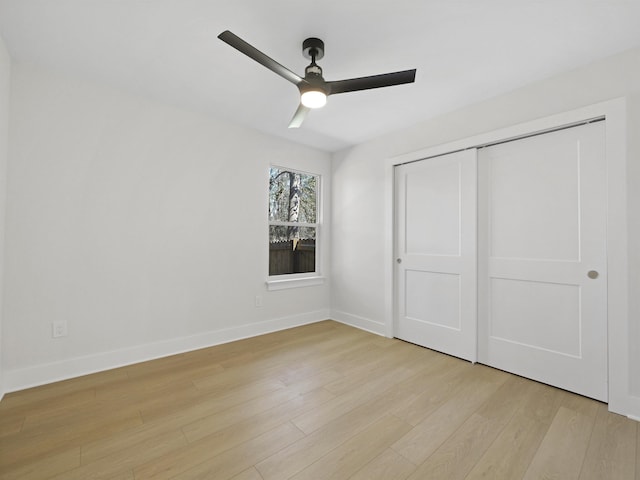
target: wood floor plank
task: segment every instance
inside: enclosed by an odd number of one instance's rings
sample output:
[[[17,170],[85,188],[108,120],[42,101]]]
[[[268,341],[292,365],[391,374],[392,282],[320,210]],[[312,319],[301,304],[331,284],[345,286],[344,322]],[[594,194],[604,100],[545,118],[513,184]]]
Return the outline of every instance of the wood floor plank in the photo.
[[[521,377],[508,376],[506,380],[487,400],[475,413],[488,419],[493,422],[499,422],[505,425],[526,400],[529,396],[530,392],[527,387],[532,383]]]
[[[327,339],[323,342],[316,342],[309,344],[299,345],[293,350],[272,352],[268,355],[264,354],[257,358],[250,369],[248,374],[255,374],[256,364],[262,369],[260,375],[280,374],[287,371],[288,377],[283,379],[284,382],[295,381],[295,376],[301,377],[311,372],[317,372],[324,369],[332,369],[349,364],[354,361],[353,356],[362,355],[363,351],[371,350],[370,337],[356,337],[346,334],[344,338]]]
[[[174,405],[180,404],[185,405],[195,401],[206,394],[196,388],[192,381],[188,380],[181,380],[168,385],[155,385],[153,388],[141,389],[137,386],[130,388],[129,384],[123,384],[121,388],[109,394],[101,394],[97,396],[97,402],[109,403],[113,405],[122,405],[126,406],[135,404],[142,413],[147,411],[152,412],[157,410],[163,413],[167,404]],[[152,417],[151,412],[147,416]]]
[[[562,399],[561,405],[569,409],[577,412],[589,417],[595,418],[600,403],[590,398],[566,391],[562,390],[560,392]]]
[[[27,415],[21,430],[25,436],[35,435],[42,431],[49,431],[61,428],[72,430],[70,426],[72,423],[81,424],[86,429],[93,425],[102,425],[105,416],[109,417],[109,420],[124,417],[139,417],[139,412],[137,407],[129,403],[124,405],[120,405],[104,401],[96,401],[90,403],[86,403],[81,406],[72,406],[58,409],[56,412],[49,412],[46,414],[39,413],[35,415]],[[107,416],[104,412],[109,412]]]
[[[57,415],[60,411],[64,411],[88,404],[95,399],[95,388],[91,387],[62,393],[54,395],[50,398],[45,396],[30,400],[22,404],[14,402],[10,402],[11,406],[0,408],[0,418],[16,415],[26,417],[28,413],[29,422],[38,420],[38,418],[46,418],[53,415]],[[0,405],[1,407],[4,402],[4,398]]]
[[[455,480],[464,479],[475,463],[481,456],[498,434],[501,426],[494,425],[486,418],[474,413],[462,424],[460,428],[417,468],[415,472],[410,476],[408,480],[425,480],[440,479]]]
[[[340,395],[313,411],[293,419],[293,423],[304,432],[308,434],[320,428],[331,421],[369,401],[375,392],[383,392],[406,381],[413,383],[415,375],[425,369],[437,369],[437,361],[432,365],[415,365],[411,362],[405,367],[393,363],[379,368],[374,376],[369,374],[367,382],[358,382],[351,390]],[[327,388],[330,392],[335,393],[332,389]]]
[[[231,480],[263,480],[262,477],[254,467],[250,467],[252,468],[248,469],[233,477],[232,478]]]
[[[238,446],[232,448],[214,457],[192,466],[194,462],[203,458],[191,459],[189,463],[190,468],[172,477],[159,476],[149,477],[136,473],[136,479],[153,478],[171,478],[175,480],[207,480],[211,479],[226,480],[240,473],[266,457],[304,437],[302,433],[290,423],[286,423],[275,429]]]
[[[298,441],[275,453],[271,456],[255,465],[257,470],[265,480],[281,480],[289,478],[319,459],[338,445],[343,443],[367,426],[371,421],[359,415],[354,418],[344,418],[331,422],[320,430],[305,436]]]
[[[520,415],[529,416],[548,425],[550,425],[558,410],[562,405],[564,396],[566,392],[548,385],[532,381],[528,383],[527,389],[531,392],[519,413]]]
[[[445,440],[451,436],[499,387],[499,385],[471,377],[468,382],[460,389],[456,395],[437,409],[392,446],[393,450],[417,465],[421,464],[443,444]]]
[[[332,369],[327,369],[309,373],[305,377],[294,379],[289,378],[287,382],[283,382],[288,389],[297,391],[299,393],[305,393],[323,387],[343,377],[343,375]]]
[[[594,425],[594,417],[565,407],[561,405],[550,427],[523,478],[525,480],[552,479],[572,480],[578,478],[586,453]]]
[[[238,367],[231,368],[205,377],[193,380],[193,384],[202,392],[214,393],[227,390],[241,387],[255,381],[266,378],[270,378],[272,382],[277,382],[283,385],[285,384],[271,374],[275,371],[277,371],[282,367],[279,365],[274,366],[272,365],[268,366],[257,362],[252,362]]]
[[[104,479],[105,480],[135,480],[134,476],[133,471],[125,471],[117,474]]]
[[[410,346],[398,341],[391,346],[385,349],[371,350],[361,357],[358,360],[354,365],[348,367],[343,365],[341,371],[343,378],[328,385],[326,388],[333,393],[337,395],[353,390],[356,387],[365,383],[370,380],[374,371],[378,375],[403,365],[409,365],[414,362],[419,365],[424,365],[431,359],[437,358],[437,354],[431,351],[418,348],[412,345]]]
[[[468,363],[460,360],[449,357],[443,357],[447,362],[442,368],[432,373],[422,392],[418,395],[414,401],[407,405],[402,409],[398,408],[394,409],[394,414],[414,426],[418,425],[422,421],[450,398],[455,395],[457,391],[463,387],[471,374]]]
[[[315,408],[332,398],[333,394],[321,389],[300,395],[289,401],[221,429],[215,426],[208,428],[205,424],[203,428],[197,428],[193,425],[184,426],[183,430],[189,442],[195,442],[203,438],[217,436],[224,439],[225,445],[233,446],[246,441],[253,437],[266,432],[281,424],[288,422],[293,418],[302,413]]]
[[[349,480],[404,480],[410,476],[415,470],[416,466],[400,455],[388,447],[387,449],[355,473]]]
[[[224,410],[238,404],[269,395],[286,387],[279,380],[267,378],[262,380],[240,384],[232,388],[205,393],[196,391],[185,395],[176,394],[163,397],[152,398],[139,408],[144,422],[149,422],[163,417],[172,415],[178,410],[188,411],[193,415],[199,415],[203,416]]]
[[[463,480],[501,432],[516,412],[529,393],[525,389],[527,381],[518,377],[511,377],[496,390],[435,452],[417,469],[410,479],[438,479]]]
[[[76,447],[56,454],[44,456],[28,463],[24,463],[15,468],[4,468],[0,469],[0,480],[43,480],[48,479],[57,474],[80,466],[80,448]]]
[[[217,415],[197,419],[182,412],[178,412],[171,417],[166,417],[158,421],[144,424],[133,430],[93,442],[83,446],[82,455],[83,464],[88,464],[115,452],[132,450],[136,452],[145,441],[173,430],[181,428],[189,441],[194,442],[208,436],[224,448],[229,448],[249,440],[255,436],[264,433],[289,420],[294,416],[319,405],[333,397],[329,392],[320,389],[300,396],[254,415],[242,403],[238,408],[243,412],[236,423],[230,422],[222,423]],[[214,451],[209,444],[210,453]],[[231,418],[226,416],[227,420]]]
[[[368,338],[360,342],[357,347],[347,351],[339,352],[338,355],[329,360],[335,360],[332,365],[332,368],[340,373],[344,376],[356,369],[360,369],[367,365],[369,365],[381,356],[386,354],[388,347],[383,347],[375,343],[374,339]],[[393,342],[388,346],[390,347],[395,344]]]
[[[210,434],[242,421],[270,409],[298,398],[300,394],[296,391],[287,388],[283,388],[263,397],[259,397],[216,412],[213,414],[195,421],[183,427],[183,430],[188,437],[192,438],[197,437],[199,432]]]
[[[288,365],[299,378],[311,372],[321,369],[331,369],[343,375],[348,371],[371,361],[386,350],[373,342],[372,335],[360,338],[353,338],[347,343],[332,344],[331,348],[325,348],[315,352],[311,362],[308,356],[302,357],[295,362]],[[296,378],[284,379],[285,383],[296,380]]]
[[[265,376],[270,376],[292,366],[303,368],[308,364],[307,359],[312,358],[316,367],[324,362],[330,363],[350,349],[359,347],[362,343],[366,343],[371,334],[364,336],[352,331],[341,329],[339,335],[332,334],[332,330],[320,334],[320,339],[316,337],[308,338],[304,335],[300,335],[289,342],[280,342],[274,341],[272,346],[252,353],[252,361],[225,370],[227,377],[242,382]],[[219,381],[226,376],[215,375],[211,378],[195,382],[197,387],[203,389],[219,388]]]
[[[124,393],[128,398],[134,395],[139,396],[152,391],[165,391],[177,385],[185,385],[196,380],[209,377],[225,370],[220,364],[206,364],[198,365],[192,361],[170,366],[170,368],[160,369],[156,371],[145,374],[139,373],[135,375],[128,374],[128,378],[112,385],[95,387],[96,397],[108,399],[112,401],[118,401]]]
[[[526,399],[499,435],[465,478],[465,480],[502,480],[521,479],[524,475],[551,423],[560,405],[561,397],[558,390],[549,386],[528,381],[524,390]]]
[[[82,445],[81,454],[81,465],[87,465],[96,462],[106,457],[113,458],[117,458],[118,452],[140,452],[142,447],[145,451],[155,439],[167,435],[174,436],[176,432],[181,432],[182,422],[163,422],[152,424],[142,424],[130,429],[111,435],[91,441],[89,441]]]
[[[95,480],[127,475],[137,466],[145,462],[152,462],[171,454],[175,450],[186,447],[187,441],[179,430],[168,432],[148,438],[125,449],[120,449],[100,458],[82,464],[76,468],[64,472],[57,476],[51,478],[51,480]]]
[[[193,425],[201,425],[202,435],[198,436],[189,431],[189,435],[192,439],[201,438],[221,429],[226,425],[218,425],[216,415],[229,410],[231,415],[239,410],[244,412],[243,416],[251,417],[255,412],[248,403],[240,403],[236,405],[223,397],[224,401],[220,402],[213,401],[209,405],[206,398],[199,403],[187,408],[180,402],[171,409],[168,404],[166,414],[148,421],[133,428],[87,443],[83,447],[83,459],[86,463],[119,450],[126,449],[156,435],[161,435],[169,431],[181,429],[186,426]],[[252,402],[258,405],[263,401],[266,405],[284,400],[280,395],[265,401],[261,397]],[[333,397],[329,392],[322,392],[321,398],[325,400]],[[299,411],[291,407],[292,412]],[[309,409],[315,404],[311,403]],[[227,409],[228,405],[233,405]],[[215,420],[210,420],[212,416]]]
[[[634,478],[636,458],[636,443],[637,433],[636,422],[621,416],[609,413],[606,404],[599,404],[593,432],[579,479],[584,480],[596,480],[600,479],[615,480],[622,480]]]
[[[410,425],[396,417],[389,415],[377,421],[361,432],[337,447],[297,474],[293,476],[291,480],[314,480],[321,478],[336,480],[347,480],[365,465],[383,452],[395,441],[410,429]]]
[[[264,425],[251,421],[243,424],[224,429],[190,443],[183,447],[175,450],[161,458],[140,465],[134,469],[136,478],[170,478],[189,469],[197,463],[198,459],[204,460],[224,453],[229,450],[240,451],[257,438],[269,438],[269,435],[275,435],[274,439],[279,437],[282,427],[284,432],[289,432],[295,441],[303,435],[300,431],[288,422],[278,422],[276,426],[268,425],[272,428],[265,431]]]
[[[83,417],[81,421],[70,420],[68,424],[58,425],[54,428],[34,430],[24,434],[13,435],[0,438],[0,471],[25,465],[42,457],[65,451],[76,447],[80,447],[83,443],[107,436],[140,425],[142,421],[138,413],[133,411],[117,412],[91,419],[87,419]]]
[[[243,408],[246,404],[240,406],[240,415],[226,416],[230,409],[221,413],[200,419],[184,426],[182,430],[189,441],[194,442],[201,439],[219,432],[224,432],[229,429],[233,429],[233,436],[236,436],[246,428],[251,434],[263,433],[281,423],[286,423],[296,416],[319,407],[334,397],[334,395],[322,389],[320,389],[304,394],[297,394],[287,401],[282,401],[266,409],[253,412],[248,411]]]
[[[412,399],[404,390],[395,388],[387,388],[383,394],[375,396],[352,410],[332,420],[321,428],[307,435],[303,439],[280,451],[255,466],[266,480],[280,480],[294,475],[352,437],[379,419],[388,414],[389,410],[395,406]]]
[[[120,369],[115,369],[74,378],[31,388],[16,392],[6,394],[0,403],[0,412],[4,412],[6,409],[21,408],[37,408],[38,405],[45,405],[52,402],[52,400],[65,397],[68,399],[77,393],[83,396],[83,391],[92,389],[98,386],[103,386],[122,379],[127,379],[127,373]]]
[[[521,479],[525,473],[542,439],[548,430],[548,426],[537,420],[527,415],[516,415],[470,471],[464,480],[502,480]]]
[[[362,405],[370,399],[372,394],[384,385],[391,385],[400,380],[411,376],[410,370],[396,373],[391,372],[381,376],[362,386],[342,395],[337,396],[333,399],[314,410],[306,413],[291,421],[307,435],[321,428],[336,419]]]
[[[2,437],[19,433],[21,430],[25,420],[25,416],[19,414],[17,415],[9,414],[0,415],[0,437]]]

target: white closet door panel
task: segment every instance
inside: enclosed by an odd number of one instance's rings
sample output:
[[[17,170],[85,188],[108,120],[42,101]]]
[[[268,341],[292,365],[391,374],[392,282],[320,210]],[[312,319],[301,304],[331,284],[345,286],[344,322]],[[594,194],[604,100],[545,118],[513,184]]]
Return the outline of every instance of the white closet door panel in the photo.
[[[533,137],[483,149],[479,155],[479,249],[479,360],[483,363],[601,400],[607,400],[606,298],[606,206],[604,140],[604,123],[600,122]],[[597,272],[597,278],[590,278],[589,271]]]
[[[491,153],[491,161],[488,165],[490,183],[488,187],[491,209],[491,246],[490,257],[495,258],[516,258],[521,259],[574,261],[579,258],[579,160],[576,156],[575,145],[561,144],[556,148],[553,141],[554,133],[506,144],[488,149]],[[536,148],[528,148],[535,143]]]
[[[396,242],[398,263],[396,264],[397,308],[396,337],[472,361],[476,361],[477,324],[476,311],[476,151],[464,151],[397,167],[395,171],[396,183]]]
[[[416,321],[461,331],[460,307],[461,283],[459,274],[411,270],[406,269],[405,274],[405,284],[406,288],[405,303],[405,312],[406,318]]]
[[[405,242],[404,249],[408,254],[447,255],[460,256],[460,244],[459,240],[460,232],[460,165],[456,162],[442,162],[438,160],[436,165],[431,166],[426,172],[415,168],[406,168],[404,189],[406,195],[405,204],[406,208],[405,217]]]
[[[580,356],[580,291],[579,286],[555,283],[514,280],[498,278],[493,278],[490,284],[492,315],[489,334],[490,338],[575,357]]]

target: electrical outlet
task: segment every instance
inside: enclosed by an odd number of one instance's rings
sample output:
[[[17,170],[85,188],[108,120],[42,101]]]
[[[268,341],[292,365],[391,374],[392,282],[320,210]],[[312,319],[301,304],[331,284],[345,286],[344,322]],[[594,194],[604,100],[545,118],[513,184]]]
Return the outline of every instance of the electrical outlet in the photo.
[[[67,321],[56,321],[52,322],[52,337],[55,338],[64,337],[68,335],[67,325]]]
[[[255,307],[262,307],[262,296],[258,295],[255,298]]]

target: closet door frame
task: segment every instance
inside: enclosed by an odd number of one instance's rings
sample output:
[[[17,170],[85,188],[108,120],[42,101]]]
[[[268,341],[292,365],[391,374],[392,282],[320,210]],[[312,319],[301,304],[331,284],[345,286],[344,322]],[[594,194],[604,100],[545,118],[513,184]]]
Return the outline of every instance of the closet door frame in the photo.
[[[395,293],[396,280],[394,276],[395,249],[394,240],[395,229],[394,206],[394,167],[400,165],[466,149],[475,148],[553,130],[594,120],[604,119],[606,124],[607,202],[607,211],[617,213],[607,215],[608,325],[608,345],[609,411],[640,419],[640,397],[631,394],[630,369],[630,325],[628,313],[627,195],[626,176],[626,99],[619,98],[482,134],[424,149],[388,159],[385,164],[385,326],[383,334],[391,339],[394,335],[397,311]]]

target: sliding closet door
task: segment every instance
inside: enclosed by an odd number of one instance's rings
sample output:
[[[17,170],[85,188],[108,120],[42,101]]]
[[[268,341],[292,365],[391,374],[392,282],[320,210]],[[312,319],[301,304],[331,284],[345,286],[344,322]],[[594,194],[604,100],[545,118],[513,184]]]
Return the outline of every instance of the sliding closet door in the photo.
[[[395,337],[472,361],[476,360],[477,325],[476,312],[477,271],[476,262],[476,150],[469,150],[399,166],[395,170],[396,239],[396,320]]]
[[[478,156],[479,192],[479,329],[479,362],[601,400],[607,401],[607,341],[606,205],[605,122],[599,122],[480,149]]]

